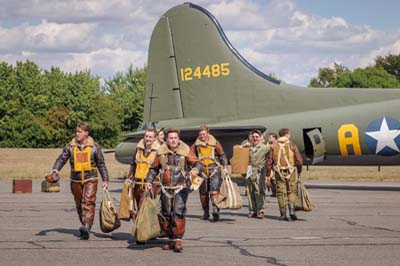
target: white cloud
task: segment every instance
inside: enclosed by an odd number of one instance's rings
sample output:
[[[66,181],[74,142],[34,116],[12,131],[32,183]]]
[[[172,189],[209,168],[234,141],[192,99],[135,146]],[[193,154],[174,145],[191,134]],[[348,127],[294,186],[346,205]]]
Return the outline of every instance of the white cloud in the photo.
[[[92,42],[95,38],[95,33],[96,25],[87,23],[75,24],[64,24],[50,23],[44,19],[40,24],[31,26],[31,25],[24,24],[13,28],[0,28],[0,51],[7,52],[26,50],[35,52],[36,51],[64,51],[88,49],[92,48]]]
[[[274,73],[286,82],[298,85],[307,85],[312,77],[317,75],[318,68],[328,66],[335,62],[339,62],[351,68],[363,66],[370,64],[376,56],[398,51],[400,35],[400,29],[391,32],[375,29],[367,25],[351,25],[344,19],[340,17],[334,17],[326,18],[297,9],[294,2],[289,0],[283,1],[274,0],[265,6],[259,5],[255,17],[263,17],[263,27],[258,24],[250,25],[245,29],[235,26],[242,21],[237,20],[236,24],[230,25],[231,19],[226,19],[221,11],[222,19],[220,20],[223,28],[227,29],[226,34],[236,48],[254,65],[265,73]]]
[[[38,0],[8,1],[0,1],[3,8],[0,11],[0,19],[21,18],[34,18],[39,19],[46,18],[51,21],[61,23],[79,23],[83,21],[87,22],[112,23],[153,21],[154,16],[159,16],[170,8],[174,6],[182,3],[182,1],[176,0],[151,1],[141,0]],[[211,1],[198,1],[206,3]]]
[[[218,20],[221,19],[223,23],[229,25],[229,30],[246,30],[250,28],[250,27],[254,30],[262,28],[264,23],[264,20],[258,10],[258,5],[246,0],[234,0],[232,1],[220,1],[219,3],[215,3],[208,6],[209,10]]]
[[[146,63],[148,45],[152,30],[161,15],[174,6],[183,2],[179,0],[153,1],[137,0],[52,0],[0,1],[0,40],[0,61],[12,62],[29,59],[37,63],[43,68],[48,68],[52,65],[59,66],[66,71],[90,69],[92,73],[107,78],[114,75],[116,71],[124,71],[131,63],[135,67],[141,67]],[[368,25],[353,25],[340,17],[324,17],[298,9],[294,0],[272,0],[268,2],[245,0],[200,0],[195,3],[204,7],[212,13],[221,24],[233,46],[252,64],[265,73],[274,73],[286,82],[298,85],[307,85],[312,76],[316,76],[318,68],[328,66],[335,62],[339,62],[351,68],[365,66],[373,62],[376,56],[391,53],[400,53],[400,29],[389,31],[376,29]]]
[[[397,40],[397,41],[384,46],[378,47],[377,48],[372,50],[367,54],[363,56],[360,60],[360,66],[363,67],[370,65],[376,57],[381,56],[385,56],[389,54],[400,54],[400,40]]]
[[[118,48],[113,50],[111,49],[105,48],[86,53],[72,54],[70,58],[63,61],[60,67],[65,71],[72,72],[88,69],[95,70],[95,74],[100,75],[105,78],[110,78],[117,72],[122,72],[126,71],[131,64],[135,66],[141,67],[146,64],[147,55],[143,52],[139,51],[135,51],[125,50]]]

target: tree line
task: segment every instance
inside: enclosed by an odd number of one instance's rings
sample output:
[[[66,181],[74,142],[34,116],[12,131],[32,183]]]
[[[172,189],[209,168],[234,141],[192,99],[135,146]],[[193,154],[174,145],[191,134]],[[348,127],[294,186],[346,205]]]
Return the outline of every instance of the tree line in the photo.
[[[311,79],[308,87],[317,87],[322,88],[327,87],[350,88],[400,88],[400,55],[390,54],[386,56],[379,56],[375,59],[373,64],[364,68],[357,68],[352,70],[341,64],[334,63],[334,67],[320,68],[318,72],[318,76]]]
[[[134,130],[142,120],[145,83],[146,75],[146,67],[139,69],[133,69],[131,65],[126,73],[118,73],[110,79],[100,85],[100,77],[91,75],[89,70],[72,73],[65,73],[55,66],[48,70],[41,70],[33,61],[17,62],[15,66],[4,62],[0,63],[0,147],[39,148],[62,147],[72,139],[77,123],[81,121],[89,122],[92,129],[92,136],[106,148],[114,147],[119,141],[124,132]]]
[[[118,72],[111,78],[102,82],[100,77],[91,75],[89,70],[72,73],[65,73],[57,67],[53,67],[49,70],[41,70],[38,65],[31,61],[17,62],[15,66],[4,62],[0,63],[0,147],[28,148],[42,148],[61,147],[68,143],[74,135],[76,124],[81,121],[89,122],[92,129],[91,135],[105,148],[113,148],[120,141],[124,133],[135,130],[143,119],[145,82],[146,78],[146,67],[133,69],[131,65],[125,73]],[[311,79],[309,87],[387,88],[400,88],[400,54],[376,58],[374,64],[364,68],[358,68],[352,71],[343,65],[335,63],[332,68],[319,68],[318,76]]]

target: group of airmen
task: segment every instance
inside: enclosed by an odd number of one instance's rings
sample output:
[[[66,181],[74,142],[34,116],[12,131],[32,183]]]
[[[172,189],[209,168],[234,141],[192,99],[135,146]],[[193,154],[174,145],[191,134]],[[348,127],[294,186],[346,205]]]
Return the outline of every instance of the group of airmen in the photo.
[[[170,128],[165,131],[152,128],[146,129],[143,138],[138,144],[134,152],[128,175],[133,182],[133,194],[138,208],[139,208],[146,190],[160,195],[162,221],[160,223],[161,228],[168,238],[168,242],[161,247],[165,250],[172,250],[179,252],[183,249],[182,238],[185,232],[185,226],[186,204],[191,186],[191,177],[198,176],[204,179],[199,188],[200,201],[203,211],[202,219],[206,220],[210,219],[210,201],[212,218],[215,222],[220,220],[220,210],[217,205],[221,185],[223,176],[229,173],[227,157],[219,141],[209,132],[209,128],[204,125],[199,128],[198,136],[193,145],[189,147],[180,138],[180,130],[176,128]],[[246,193],[248,198],[249,218],[264,219],[264,199],[267,187],[275,189],[280,211],[280,220],[297,220],[294,207],[296,200],[297,181],[302,169],[302,158],[296,145],[290,141],[290,130],[282,127],[279,131],[279,137],[273,133],[268,134],[268,140],[264,141],[263,133],[258,130],[251,131],[248,140],[241,145],[250,149],[248,168],[246,175]],[[47,181],[56,182],[59,178],[59,172],[69,159],[71,167],[70,186],[75,201],[79,219],[82,225],[79,229],[81,239],[88,240],[94,219],[95,205],[98,181],[97,172],[101,174],[103,190],[108,188],[109,177],[101,148],[90,136],[90,126],[86,123],[78,123],[74,139],[66,145],[54,164],[51,172],[47,177]]]
[[[248,170],[246,174],[246,192],[248,199],[249,210],[248,217],[262,219],[264,218],[264,200],[267,187],[272,190],[272,196],[277,197],[280,214],[279,220],[294,221],[298,219],[295,213],[295,205],[297,198],[297,181],[302,171],[303,162],[302,157],[296,145],[290,141],[290,130],[287,128],[281,128],[278,134],[270,132],[266,141],[261,131],[257,130],[251,131],[248,139],[242,143],[242,147],[250,147],[249,163]]]

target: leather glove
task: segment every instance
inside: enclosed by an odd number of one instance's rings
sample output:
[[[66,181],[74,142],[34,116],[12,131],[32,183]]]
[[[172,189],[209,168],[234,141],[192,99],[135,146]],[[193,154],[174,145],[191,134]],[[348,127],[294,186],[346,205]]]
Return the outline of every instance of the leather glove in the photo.
[[[51,173],[44,178],[48,181],[46,182],[52,183],[56,183],[58,182],[60,178],[59,173],[57,170],[53,169]]]

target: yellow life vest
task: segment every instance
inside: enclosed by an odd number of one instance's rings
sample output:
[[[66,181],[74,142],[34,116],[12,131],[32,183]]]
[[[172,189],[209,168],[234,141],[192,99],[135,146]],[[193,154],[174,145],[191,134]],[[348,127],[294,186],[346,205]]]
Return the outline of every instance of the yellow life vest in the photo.
[[[217,159],[216,161],[215,153],[217,142],[215,138],[210,134],[208,136],[208,140],[206,141],[201,141],[198,137],[196,140],[194,145],[196,146],[197,153],[200,161],[204,164],[205,168],[205,172],[208,177],[209,175],[209,165],[216,164],[220,167],[220,165]]]
[[[144,185],[144,181],[146,177],[150,167],[154,160],[156,155],[156,151],[152,149],[146,157],[144,151],[145,150],[139,149],[136,155],[136,163],[135,178],[141,179],[142,185]]]
[[[208,145],[206,146],[197,146],[197,148],[199,159],[205,166],[215,163],[215,151],[214,146]]]
[[[86,146],[82,151],[78,149],[78,148],[75,144],[72,148],[73,152],[74,163],[73,170],[75,172],[81,172],[81,181],[83,185],[84,183],[84,172],[87,171],[91,171],[96,169],[97,168],[91,166],[91,158],[92,146]]]
[[[145,152],[146,148],[144,141],[144,139],[141,139],[138,144],[137,147],[137,151],[135,157],[136,168],[135,171],[135,179],[140,179],[143,190],[144,188],[144,183],[148,172],[156,156],[158,147],[159,147],[157,143],[153,142],[150,148],[150,151],[147,156],[145,156]]]

